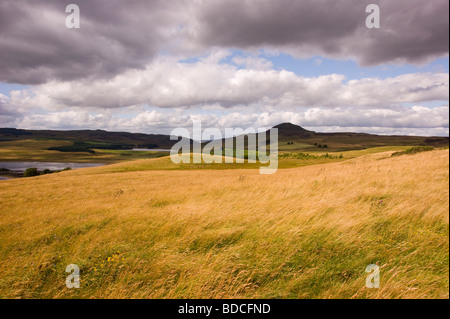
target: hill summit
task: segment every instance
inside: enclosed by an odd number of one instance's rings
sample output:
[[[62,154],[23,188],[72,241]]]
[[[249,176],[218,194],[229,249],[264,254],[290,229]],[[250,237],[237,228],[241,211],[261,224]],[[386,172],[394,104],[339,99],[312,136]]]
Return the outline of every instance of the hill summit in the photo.
[[[306,136],[304,137],[310,136],[316,134],[314,133],[316,132],[307,130],[300,126],[287,122],[274,126],[274,128],[278,128],[278,131],[279,135],[290,136]]]

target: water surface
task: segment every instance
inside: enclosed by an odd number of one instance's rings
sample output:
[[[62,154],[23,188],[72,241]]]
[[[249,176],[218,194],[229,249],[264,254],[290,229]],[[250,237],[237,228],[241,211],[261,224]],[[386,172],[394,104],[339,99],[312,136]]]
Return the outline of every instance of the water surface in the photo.
[[[107,164],[99,163],[73,163],[51,162],[34,162],[30,161],[24,162],[15,161],[7,162],[0,162],[0,168],[5,168],[12,171],[20,172],[24,172],[28,168],[36,167],[39,171],[44,169],[55,170],[61,170],[69,166],[71,169],[102,166]]]
[[[165,152],[169,152],[172,150],[168,149],[154,149],[138,148],[133,148],[132,151],[152,151]]]

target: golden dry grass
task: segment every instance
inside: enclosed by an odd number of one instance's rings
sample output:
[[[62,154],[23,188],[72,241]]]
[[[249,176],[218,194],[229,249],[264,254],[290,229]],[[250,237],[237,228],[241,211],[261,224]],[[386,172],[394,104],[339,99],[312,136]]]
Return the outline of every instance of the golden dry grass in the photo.
[[[449,153],[447,149],[430,152],[390,158],[385,154],[368,155],[343,162],[280,170],[274,175],[260,175],[257,170],[144,170],[148,160],[65,172],[33,178],[0,181],[0,297],[7,298],[280,298],[449,298]],[[81,288],[68,290],[65,286],[65,266],[71,263],[79,265],[82,271]],[[381,267],[380,289],[365,289],[365,267],[373,262]],[[135,166],[128,173],[123,165]]]

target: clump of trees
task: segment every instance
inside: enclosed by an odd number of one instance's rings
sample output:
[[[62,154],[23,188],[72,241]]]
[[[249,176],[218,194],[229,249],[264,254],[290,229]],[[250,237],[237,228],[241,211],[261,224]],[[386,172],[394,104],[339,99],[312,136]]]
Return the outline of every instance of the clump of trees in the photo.
[[[332,155],[328,153],[321,155],[314,155],[306,153],[300,153],[285,153],[277,155],[281,158],[291,158],[304,160],[313,159],[342,159],[344,155],[340,154],[339,156],[337,155]]]
[[[48,148],[48,150],[56,150],[62,152],[85,152],[95,154],[95,151],[92,149],[97,149],[120,150],[125,150],[132,149],[133,145],[128,144],[112,143],[101,143],[77,141],[73,141],[73,145],[69,145],[52,147]],[[145,144],[148,146],[155,147],[157,144]]]
[[[32,177],[36,176],[49,174],[53,173],[57,173],[63,171],[71,170],[71,168],[69,167],[67,167],[61,170],[53,170],[45,169],[41,171],[38,171],[38,169],[34,167],[30,168],[27,168],[24,173],[23,176],[24,177]]]
[[[37,169],[37,168],[32,167],[34,168],[30,168],[26,169],[23,176],[26,177],[31,177],[40,175]]]

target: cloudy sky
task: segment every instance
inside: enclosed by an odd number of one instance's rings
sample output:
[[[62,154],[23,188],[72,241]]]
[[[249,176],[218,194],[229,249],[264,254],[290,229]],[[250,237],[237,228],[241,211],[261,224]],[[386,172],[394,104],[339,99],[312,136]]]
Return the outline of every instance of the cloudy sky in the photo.
[[[449,136],[449,0],[194,0],[190,1],[110,0],[59,1],[51,0],[0,0],[0,127],[13,127],[29,129],[98,129],[152,133],[169,133],[174,127],[190,127],[193,120],[202,120],[203,127],[268,127],[284,122],[291,122],[316,131],[350,131],[383,134],[432,135]],[[80,29],[66,29],[66,6],[72,2],[80,6]],[[380,9],[380,29],[366,27],[366,5],[376,3]]]

